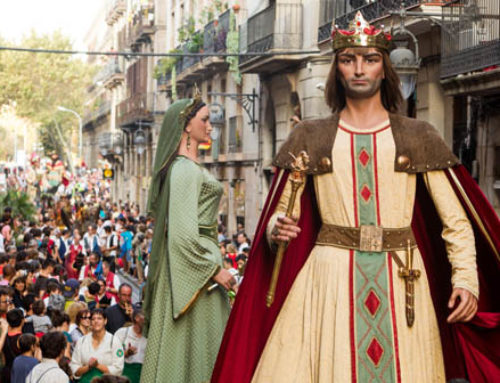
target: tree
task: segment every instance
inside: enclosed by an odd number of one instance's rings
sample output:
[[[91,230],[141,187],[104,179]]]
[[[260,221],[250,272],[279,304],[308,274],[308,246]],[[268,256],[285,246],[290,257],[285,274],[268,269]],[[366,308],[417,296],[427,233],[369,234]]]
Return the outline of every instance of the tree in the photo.
[[[83,109],[87,86],[91,84],[94,68],[80,59],[71,55],[61,54],[19,52],[11,51],[0,51],[0,105],[10,104],[15,101],[17,114],[22,117],[26,117],[40,125],[39,132],[43,144],[46,149],[55,149],[59,144],[54,129],[54,118],[59,122],[66,140],[72,128],[79,126],[73,115],[66,113],[57,113],[57,106],[61,105],[81,113]],[[66,50],[71,50],[72,46],[69,39],[58,32],[48,35],[39,35],[32,31],[30,35],[21,40],[20,46],[27,48],[36,48]],[[8,42],[0,41],[1,45],[10,46]]]

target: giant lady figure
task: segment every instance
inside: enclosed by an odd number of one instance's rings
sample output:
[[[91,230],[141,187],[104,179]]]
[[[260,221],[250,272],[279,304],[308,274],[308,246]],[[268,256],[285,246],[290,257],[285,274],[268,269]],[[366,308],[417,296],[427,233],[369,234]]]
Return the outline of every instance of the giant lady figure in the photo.
[[[222,190],[221,184],[198,162],[197,155],[198,142],[207,141],[211,128],[208,108],[199,97],[175,101],[166,112],[159,137],[149,198],[148,209],[156,220],[144,305],[148,335],[148,344],[141,378],[141,382],[202,382],[209,381],[230,308],[225,289],[230,289],[234,278],[221,267],[221,256],[217,241],[216,217]],[[213,285],[214,281],[221,286],[209,292],[207,286]]]

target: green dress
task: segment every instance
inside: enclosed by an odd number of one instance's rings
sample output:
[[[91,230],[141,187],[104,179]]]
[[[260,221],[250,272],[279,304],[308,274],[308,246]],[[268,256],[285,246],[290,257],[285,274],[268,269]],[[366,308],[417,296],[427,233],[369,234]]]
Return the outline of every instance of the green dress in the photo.
[[[216,237],[216,220],[222,188],[219,182],[203,167],[183,156],[178,156],[170,167],[167,184],[170,188],[168,202],[161,205],[168,206],[168,214],[165,237],[165,246],[158,246],[167,250],[159,257],[158,270],[149,270],[150,274],[156,272],[156,281],[154,286],[146,355],[142,371],[141,382],[174,383],[196,383],[209,382],[230,309],[227,293],[219,287],[211,292],[207,292],[207,287],[213,284],[212,278],[220,269],[222,261]]]

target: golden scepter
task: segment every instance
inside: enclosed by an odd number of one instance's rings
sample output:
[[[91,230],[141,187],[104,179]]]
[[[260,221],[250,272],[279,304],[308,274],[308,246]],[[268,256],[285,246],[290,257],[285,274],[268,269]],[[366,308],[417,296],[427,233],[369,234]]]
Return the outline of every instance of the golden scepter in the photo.
[[[293,210],[298,190],[304,183],[306,170],[308,169],[309,157],[305,151],[302,151],[296,156],[290,153],[294,160],[291,165],[292,169],[290,180],[292,189],[290,198],[287,206],[286,217],[291,218],[293,215]],[[269,289],[266,298],[266,306],[270,308],[274,300],[277,282],[279,275],[284,253],[288,245],[288,242],[281,241],[279,244],[274,265]]]

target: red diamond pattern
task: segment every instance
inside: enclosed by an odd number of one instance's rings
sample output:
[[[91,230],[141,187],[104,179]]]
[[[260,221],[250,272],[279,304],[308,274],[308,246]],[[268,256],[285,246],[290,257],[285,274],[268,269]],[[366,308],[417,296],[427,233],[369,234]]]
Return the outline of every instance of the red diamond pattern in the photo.
[[[358,158],[363,167],[366,167],[370,159],[370,155],[369,154],[364,147],[359,154],[358,157]]]
[[[365,184],[362,188],[360,193],[361,193],[362,198],[366,201],[364,202],[368,202],[372,194],[372,193],[369,187]]]
[[[374,364],[376,366],[378,366],[384,352],[384,351],[381,345],[376,338],[373,338],[367,350],[367,354],[370,359]]]
[[[381,302],[379,298],[375,292],[371,289],[364,302],[364,304],[367,309],[372,316],[373,318],[377,312],[380,306]]]

